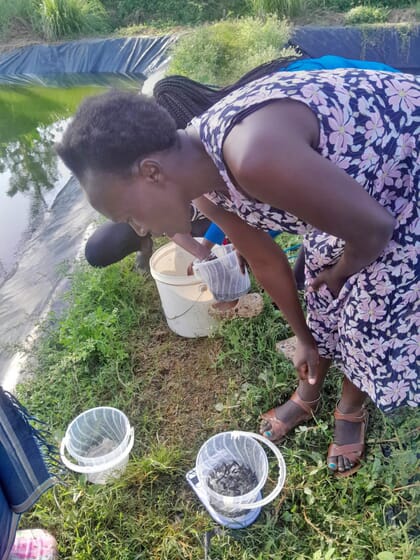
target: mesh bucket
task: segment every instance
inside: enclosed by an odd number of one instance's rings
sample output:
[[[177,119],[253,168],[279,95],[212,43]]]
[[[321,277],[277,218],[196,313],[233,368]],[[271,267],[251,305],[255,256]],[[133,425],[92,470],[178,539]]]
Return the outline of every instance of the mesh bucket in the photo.
[[[224,516],[240,523],[251,509],[257,509],[273,500],[279,493],[284,485],[286,470],[283,457],[276,446],[258,434],[239,431],[232,431],[218,434],[209,439],[200,449],[196,461],[196,473],[207,500],[214,510]],[[264,499],[260,499],[261,492],[268,479],[268,460],[265,451],[258,441],[270,447],[278,460],[279,474],[277,485],[271,493]],[[240,477],[247,478],[246,485],[241,482]]]
[[[212,256],[216,256],[211,260],[200,262],[194,262],[193,268],[195,277],[206,283],[216,300],[221,301],[231,301],[237,299],[248,292],[250,288],[250,281],[247,269],[242,273],[235,249],[232,244],[218,247],[212,250]]]
[[[71,422],[61,443],[61,458],[64,464],[70,469],[77,472],[86,474],[89,481],[96,484],[105,484],[109,478],[119,476],[123,471],[128,461],[128,457],[134,442],[134,433],[125,414],[119,410],[112,407],[97,407],[82,413]],[[78,464],[71,463],[65,455],[66,450]]]

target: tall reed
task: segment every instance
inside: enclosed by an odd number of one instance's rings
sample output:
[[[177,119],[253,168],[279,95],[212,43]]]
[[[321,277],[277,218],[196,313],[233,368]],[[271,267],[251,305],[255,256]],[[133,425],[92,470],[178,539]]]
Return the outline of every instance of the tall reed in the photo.
[[[42,35],[48,40],[56,40],[65,37],[69,37],[77,35],[89,35],[94,33],[99,34],[104,33],[109,30],[108,16],[103,6],[99,0],[41,0],[38,7],[39,15],[39,25]]]

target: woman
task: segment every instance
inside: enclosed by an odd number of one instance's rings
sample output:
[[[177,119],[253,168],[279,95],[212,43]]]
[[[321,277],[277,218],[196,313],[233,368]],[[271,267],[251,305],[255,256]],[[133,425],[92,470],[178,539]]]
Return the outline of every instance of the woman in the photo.
[[[316,59],[306,58],[289,59],[280,58],[261,65],[251,70],[233,85],[219,88],[199,83],[183,76],[169,76],[157,81],[152,94],[159,105],[167,109],[179,129],[184,129],[194,117],[199,116],[210,107],[229,93],[253,80],[267,75],[273,72],[300,71],[319,69],[355,68],[380,70],[396,72],[393,68],[378,62],[354,60],[336,56],[328,55]],[[136,261],[141,269],[148,270],[148,261],[152,253],[153,245],[150,235],[140,236],[127,224],[118,224],[106,223],[99,227],[86,243],[85,254],[87,260],[92,266],[105,267],[122,259],[134,252],[139,252]],[[219,244],[222,233],[216,225],[211,226],[209,221],[193,207],[191,207],[191,235],[199,238],[203,236],[211,242]],[[185,237],[179,236],[174,240],[199,259],[208,256],[209,246],[202,247]],[[301,251],[298,261],[299,266],[294,270],[298,285],[302,283],[300,266],[303,261],[303,255]],[[272,232],[273,237],[280,232]]]
[[[343,392],[335,412],[335,437],[328,453],[328,467],[339,476],[347,476],[358,470],[364,451],[364,434],[367,422],[366,393],[385,412],[402,405],[417,405],[415,363],[418,326],[418,255],[415,249],[419,225],[416,193],[419,180],[419,156],[420,96],[419,81],[414,76],[369,70],[346,70],[299,72],[286,74],[272,73],[231,92],[183,131],[177,129],[169,114],[153,101],[133,94],[113,92],[84,101],[57,149],[60,156],[79,179],[91,204],[108,218],[157,233],[189,233],[189,201],[220,226],[250,264],[260,282],[279,306],[298,339],[294,363],[300,377],[299,387],[288,402],[264,415],[262,432],[275,442],[295,426],[311,417],[319,401],[322,383],[332,359],[344,370]],[[306,322],[298,300],[295,283],[286,259],[278,246],[276,270],[269,264],[274,244],[266,232],[271,229],[304,234],[308,316]]]

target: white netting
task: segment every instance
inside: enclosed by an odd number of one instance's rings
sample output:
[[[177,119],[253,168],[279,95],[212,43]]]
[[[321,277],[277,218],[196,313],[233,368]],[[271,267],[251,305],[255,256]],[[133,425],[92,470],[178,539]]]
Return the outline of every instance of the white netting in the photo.
[[[193,268],[195,276],[207,284],[215,299],[219,301],[231,301],[237,299],[248,292],[250,288],[250,281],[247,269],[244,274],[240,268],[238,258],[233,246],[233,245],[216,246],[212,251],[211,260],[201,261],[194,261]]]

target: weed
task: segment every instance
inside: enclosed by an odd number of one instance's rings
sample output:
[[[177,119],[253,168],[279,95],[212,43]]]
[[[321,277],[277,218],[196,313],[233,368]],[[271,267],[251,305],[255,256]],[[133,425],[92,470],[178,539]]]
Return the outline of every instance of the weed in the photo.
[[[250,2],[255,14],[261,17],[261,16],[269,14],[275,14],[280,17],[285,17],[289,18],[300,15],[304,11],[307,4],[307,0],[250,0]]]
[[[109,30],[106,12],[99,0],[41,0],[38,10],[39,12],[39,23],[41,31],[47,40],[56,40],[63,37],[70,37],[76,35],[100,34]]]
[[[348,11],[345,16],[345,24],[350,25],[364,24],[375,23],[381,23],[387,21],[390,11],[383,7],[361,6],[357,6]]]
[[[211,84],[223,85],[233,82],[246,72],[259,64],[283,55],[289,54],[293,56],[294,52],[290,48],[286,53],[283,48],[289,38],[289,28],[285,21],[279,20],[274,15],[263,19],[249,17],[236,20],[221,21],[214,24],[201,26],[182,37],[175,46],[172,55],[172,60],[167,73],[186,75],[193,79]]]
[[[70,420],[82,410],[105,403],[123,409],[134,427],[136,443],[127,470],[121,478],[104,486],[89,485],[83,477],[67,474],[60,485],[44,495],[31,513],[22,517],[22,526],[46,528],[56,536],[62,560],[198,560],[203,557],[202,542],[204,533],[214,525],[186,484],[185,473],[191,468],[200,445],[213,433],[237,427],[255,431],[260,413],[288,396],[297,382],[292,364],[275,352],[275,342],[290,335],[289,328],[267,297],[263,315],[251,320],[236,320],[222,324],[220,334],[212,339],[182,339],[169,332],[163,322],[156,290],[151,279],[132,272],[132,258],[115,265],[97,270],[80,265],[73,274],[68,307],[61,318],[51,317],[32,362],[33,378],[19,387],[19,396],[31,412],[47,422],[59,440]],[[282,557],[303,560],[389,560],[413,560],[416,543],[418,491],[416,444],[418,416],[407,410],[386,417],[372,409],[366,462],[354,478],[338,480],[328,476],[324,458],[331,438],[331,417],[339,389],[340,373],[334,370],[328,377],[320,411],[315,422],[299,427],[280,445],[288,470],[286,485],[279,499],[264,508],[255,525],[244,531],[221,530],[212,540],[211,557],[227,560],[274,560]],[[296,240],[281,238],[284,245]],[[269,479],[275,480],[274,466]]]
[[[0,0],[0,34],[6,36],[10,30],[11,27],[16,27],[17,23],[21,27],[25,27],[30,28],[32,24],[33,7],[32,0]]]

